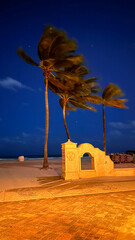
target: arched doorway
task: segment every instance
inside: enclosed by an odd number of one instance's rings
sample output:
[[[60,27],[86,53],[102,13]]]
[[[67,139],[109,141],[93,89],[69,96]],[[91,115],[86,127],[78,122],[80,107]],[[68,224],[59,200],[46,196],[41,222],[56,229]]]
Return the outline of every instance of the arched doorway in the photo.
[[[94,159],[91,155],[90,153],[86,152],[86,154],[85,152],[81,158],[81,170],[94,170],[95,169],[94,166]]]

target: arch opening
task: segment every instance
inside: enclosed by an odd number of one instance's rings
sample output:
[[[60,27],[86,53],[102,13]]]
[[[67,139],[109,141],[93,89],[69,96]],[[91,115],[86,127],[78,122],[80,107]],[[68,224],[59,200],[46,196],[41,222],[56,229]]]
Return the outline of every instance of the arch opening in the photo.
[[[81,158],[81,170],[94,170],[94,159],[91,155],[90,153],[86,152],[86,154],[85,152]]]

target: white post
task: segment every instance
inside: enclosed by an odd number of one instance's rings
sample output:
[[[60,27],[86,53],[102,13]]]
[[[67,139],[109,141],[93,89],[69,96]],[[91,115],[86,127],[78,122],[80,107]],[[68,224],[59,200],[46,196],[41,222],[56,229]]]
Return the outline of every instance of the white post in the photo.
[[[65,180],[72,179],[78,179],[79,177],[79,164],[77,150],[77,143],[74,143],[69,140],[68,141],[68,142],[62,144],[62,176]]]

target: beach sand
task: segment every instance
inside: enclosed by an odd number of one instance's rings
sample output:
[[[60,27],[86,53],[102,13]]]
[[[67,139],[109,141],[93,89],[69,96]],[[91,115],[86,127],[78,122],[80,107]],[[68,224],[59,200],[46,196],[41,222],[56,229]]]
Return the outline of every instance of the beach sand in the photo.
[[[0,191],[7,189],[11,189],[25,187],[33,187],[40,186],[39,181],[38,183],[37,179],[42,177],[57,176],[61,176],[62,174],[62,160],[60,159],[49,159],[49,169],[45,170],[46,169],[42,169],[43,161],[44,160],[37,159],[35,160],[31,159],[23,162],[20,162],[16,160],[12,161],[0,161]]]
[[[19,162],[18,160],[10,161],[0,161],[0,191],[11,189],[26,187],[36,187],[40,186],[40,182],[38,180],[39,178],[46,177],[52,177],[50,176],[60,177],[62,174],[62,158],[56,159],[51,158],[53,159],[49,159],[49,169],[45,170],[46,169],[42,169],[43,161],[44,160],[39,159],[32,160],[34,159],[25,160],[24,162]],[[122,167],[129,168],[133,168],[135,167],[135,163],[125,163],[123,164],[114,164],[115,168],[124,168]],[[85,164],[86,168],[84,169],[87,169],[87,161]]]

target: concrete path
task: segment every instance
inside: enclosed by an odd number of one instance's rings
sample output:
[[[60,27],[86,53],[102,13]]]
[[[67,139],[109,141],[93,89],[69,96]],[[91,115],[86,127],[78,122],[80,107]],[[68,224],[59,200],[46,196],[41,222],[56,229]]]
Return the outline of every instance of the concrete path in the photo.
[[[70,180],[71,181],[66,181],[57,176],[54,177],[41,177],[37,178],[38,184],[36,187],[28,187],[9,189],[0,191],[0,202],[17,201],[23,200],[40,199],[49,198],[64,197],[71,196],[86,195],[104,193],[115,192],[130,191],[135,190],[135,176],[133,177],[105,177],[86,179],[82,179],[74,181]]]

